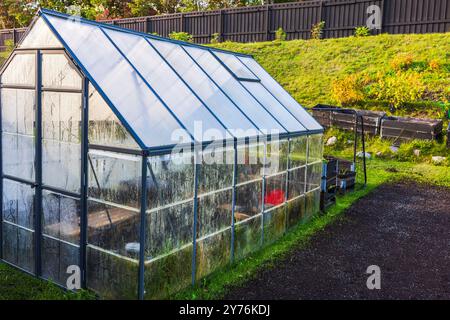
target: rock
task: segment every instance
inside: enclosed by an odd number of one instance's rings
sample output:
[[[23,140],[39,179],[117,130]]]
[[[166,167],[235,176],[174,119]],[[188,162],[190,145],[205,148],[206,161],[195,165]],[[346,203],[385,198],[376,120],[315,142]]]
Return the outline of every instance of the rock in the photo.
[[[327,146],[331,146],[336,144],[337,142],[337,137],[333,136],[329,138],[326,143]]]
[[[394,146],[390,146],[390,150],[394,153],[397,153],[399,149],[398,147]]]
[[[364,154],[363,152],[359,152],[356,154],[358,156],[356,157],[363,158]],[[367,152],[365,154],[365,158],[369,159],[371,158],[371,154]]]
[[[139,254],[140,250],[140,244],[138,243],[127,243],[125,246],[125,248],[126,252],[130,253]]]
[[[438,156],[432,156],[432,158],[431,159],[434,164],[440,164],[446,160],[446,157]]]
[[[384,154],[380,151],[378,151],[377,153],[376,151],[376,156],[379,157],[380,157]]]
[[[420,149],[415,149],[414,148],[413,153],[416,157],[419,157],[421,152]]]
[[[352,140],[347,140],[347,144],[352,144],[355,142]]]

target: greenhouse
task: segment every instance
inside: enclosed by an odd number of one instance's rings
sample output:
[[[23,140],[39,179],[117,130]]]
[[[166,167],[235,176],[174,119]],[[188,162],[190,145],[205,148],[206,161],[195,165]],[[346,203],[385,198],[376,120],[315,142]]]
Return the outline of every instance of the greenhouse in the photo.
[[[219,268],[238,260],[279,237],[291,227],[306,220],[319,210],[323,147],[321,126],[250,56],[136,32],[46,10],[40,10],[28,31],[1,70],[1,169],[2,214],[0,218],[0,257],[5,263],[69,289],[78,267],[81,287],[91,289],[104,299],[156,299],[166,297],[198,281]]]

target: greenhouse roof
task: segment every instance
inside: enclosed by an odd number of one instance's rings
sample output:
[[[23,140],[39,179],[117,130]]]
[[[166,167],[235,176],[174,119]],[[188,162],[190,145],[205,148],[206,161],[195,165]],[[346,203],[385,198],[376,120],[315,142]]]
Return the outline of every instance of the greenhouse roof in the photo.
[[[200,143],[265,136],[274,133],[285,136],[319,132],[324,129],[250,56],[164,38],[42,9],[21,45],[26,41],[29,48],[34,43],[45,42],[50,48],[59,45],[65,48],[75,62],[137,142],[142,149],[150,150],[172,146],[178,143]],[[47,35],[38,29],[50,29]]]

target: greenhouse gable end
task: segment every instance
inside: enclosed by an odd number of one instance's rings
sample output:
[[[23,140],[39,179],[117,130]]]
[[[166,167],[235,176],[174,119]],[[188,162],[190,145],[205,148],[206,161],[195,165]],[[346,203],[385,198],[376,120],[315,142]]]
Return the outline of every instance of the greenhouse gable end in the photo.
[[[322,128],[251,56],[157,37],[46,10],[40,10],[24,38],[1,69],[1,121],[2,213],[0,221],[0,259],[24,271],[72,289],[69,277],[74,266],[80,268],[81,286],[95,291],[103,298],[153,299],[166,297],[196,282],[219,268],[239,259],[278,238],[291,227],[309,218],[318,211],[322,168]]]

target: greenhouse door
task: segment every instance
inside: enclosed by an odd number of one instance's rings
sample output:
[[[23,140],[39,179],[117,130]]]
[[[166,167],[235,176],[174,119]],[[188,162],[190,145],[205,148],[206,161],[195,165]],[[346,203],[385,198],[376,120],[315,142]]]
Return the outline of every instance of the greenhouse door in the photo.
[[[3,175],[2,254],[2,259],[22,269],[65,286],[69,275],[67,271],[70,266],[79,264],[81,169],[81,132],[83,80],[81,75],[62,50],[30,50],[16,52],[2,75],[1,99],[2,119],[2,171]]]

